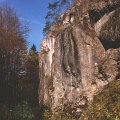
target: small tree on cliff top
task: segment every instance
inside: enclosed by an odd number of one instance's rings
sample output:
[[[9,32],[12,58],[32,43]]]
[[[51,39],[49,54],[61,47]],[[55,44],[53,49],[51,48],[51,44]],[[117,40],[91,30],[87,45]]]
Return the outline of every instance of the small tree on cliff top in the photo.
[[[51,28],[52,25],[57,23],[60,18],[60,14],[62,14],[62,12],[63,12],[70,7],[72,3],[74,0],[59,0],[61,1],[56,1],[52,3],[49,3],[48,8],[49,9],[45,18],[46,24],[45,22],[45,27],[43,29],[43,34],[46,36],[49,32]]]

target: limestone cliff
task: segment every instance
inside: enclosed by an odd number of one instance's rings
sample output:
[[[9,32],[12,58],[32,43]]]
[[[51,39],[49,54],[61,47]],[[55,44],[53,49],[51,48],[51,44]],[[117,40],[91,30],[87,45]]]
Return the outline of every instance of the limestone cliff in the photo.
[[[119,24],[120,18],[120,0],[76,0],[73,6],[61,16],[61,21],[57,24],[56,24],[47,37],[43,40],[43,44],[41,45],[40,60],[40,65],[39,63],[40,71],[39,99],[40,105],[45,104],[51,107],[53,114],[56,114],[61,111],[70,112],[71,114],[80,116],[81,113],[84,108],[87,107],[88,103],[92,101],[94,97],[94,95],[101,91],[103,87],[109,83],[109,82],[119,78],[120,60],[120,22]]]

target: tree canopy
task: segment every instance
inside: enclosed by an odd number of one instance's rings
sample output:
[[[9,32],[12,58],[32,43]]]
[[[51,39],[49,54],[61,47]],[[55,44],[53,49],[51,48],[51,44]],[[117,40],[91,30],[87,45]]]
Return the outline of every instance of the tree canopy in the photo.
[[[20,20],[16,13],[14,9],[7,5],[3,5],[1,6],[0,7],[0,120],[13,120],[12,116],[8,116],[11,115],[10,109],[14,110],[17,106],[21,105],[25,102],[27,102],[29,107],[30,106],[38,106],[38,94],[39,74],[39,70],[38,53],[34,44],[29,51],[27,48],[27,41],[26,39],[29,32],[29,27]],[[25,110],[25,114],[26,116],[29,111],[30,110]],[[19,117],[21,111],[16,112],[17,113]]]

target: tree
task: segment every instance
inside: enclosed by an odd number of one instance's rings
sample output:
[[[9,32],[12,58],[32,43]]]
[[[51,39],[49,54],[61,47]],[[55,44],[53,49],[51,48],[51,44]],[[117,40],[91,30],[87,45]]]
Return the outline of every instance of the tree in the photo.
[[[45,26],[43,29],[43,33],[45,37],[50,31],[51,25],[51,23],[49,21],[46,21]]]
[[[46,23],[44,28],[43,29],[43,34],[46,36],[49,32],[51,28],[52,25],[56,23],[59,18],[60,9],[59,2],[60,1],[55,1],[57,2],[49,3],[48,7],[49,11],[48,11],[46,16],[45,19]]]
[[[25,66],[26,70],[26,74],[27,80],[28,81],[26,85],[27,85],[27,89],[30,89],[28,90],[32,92],[28,92],[28,95],[27,95],[29,99],[28,100],[28,101],[30,104],[36,106],[34,105],[38,105],[38,92],[39,78],[39,62],[38,53],[36,49],[36,46],[33,44],[29,51],[28,58],[26,61]]]
[[[17,89],[19,76],[22,66],[23,61],[21,56],[20,53],[21,51],[25,51],[27,47],[26,36],[28,32],[28,27],[23,25],[20,21],[15,12],[14,9],[9,6],[3,5],[4,6],[0,6],[0,103],[2,104],[6,104],[10,107],[13,103],[15,105],[19,100],[18,98],[19,94],[17,93]]]
[[[46,16],[45,19],[46,23],[44,28],[43,29],[43,34],[46,36],[49,32],[53,24],[56,24],[60,18],[60,14],[62,14],[62,12],[63,12],[70,7],[73,1],[74,0],[59,0],[61,1],[56,1],[52,3],[49,3],[48,7],[49,11],[48,11]]]
[[[68,8],[72,5],[73,1],[74,0],[61,0],[61,4],[60,2],[61,7],[66,6],[64,7]]]

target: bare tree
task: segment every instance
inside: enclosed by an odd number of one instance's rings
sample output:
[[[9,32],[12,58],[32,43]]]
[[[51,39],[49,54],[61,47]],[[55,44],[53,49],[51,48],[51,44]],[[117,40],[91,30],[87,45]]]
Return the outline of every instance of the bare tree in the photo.
[[[7,103],[10,105],[12,102],[13,104],[17,102],[17,98],[18,94],[17,95],[18,81],[20,72],[22,68],[22,63],[23,59],[20,53],[22,51],[26,50],[27,47],[26,36],[29,30],[27,26],[25,26],[21,23],[14,10],[14,9],[6,5],[2,5],[4,6],[0,6],[0,99],[1,97],[0,102]]]

